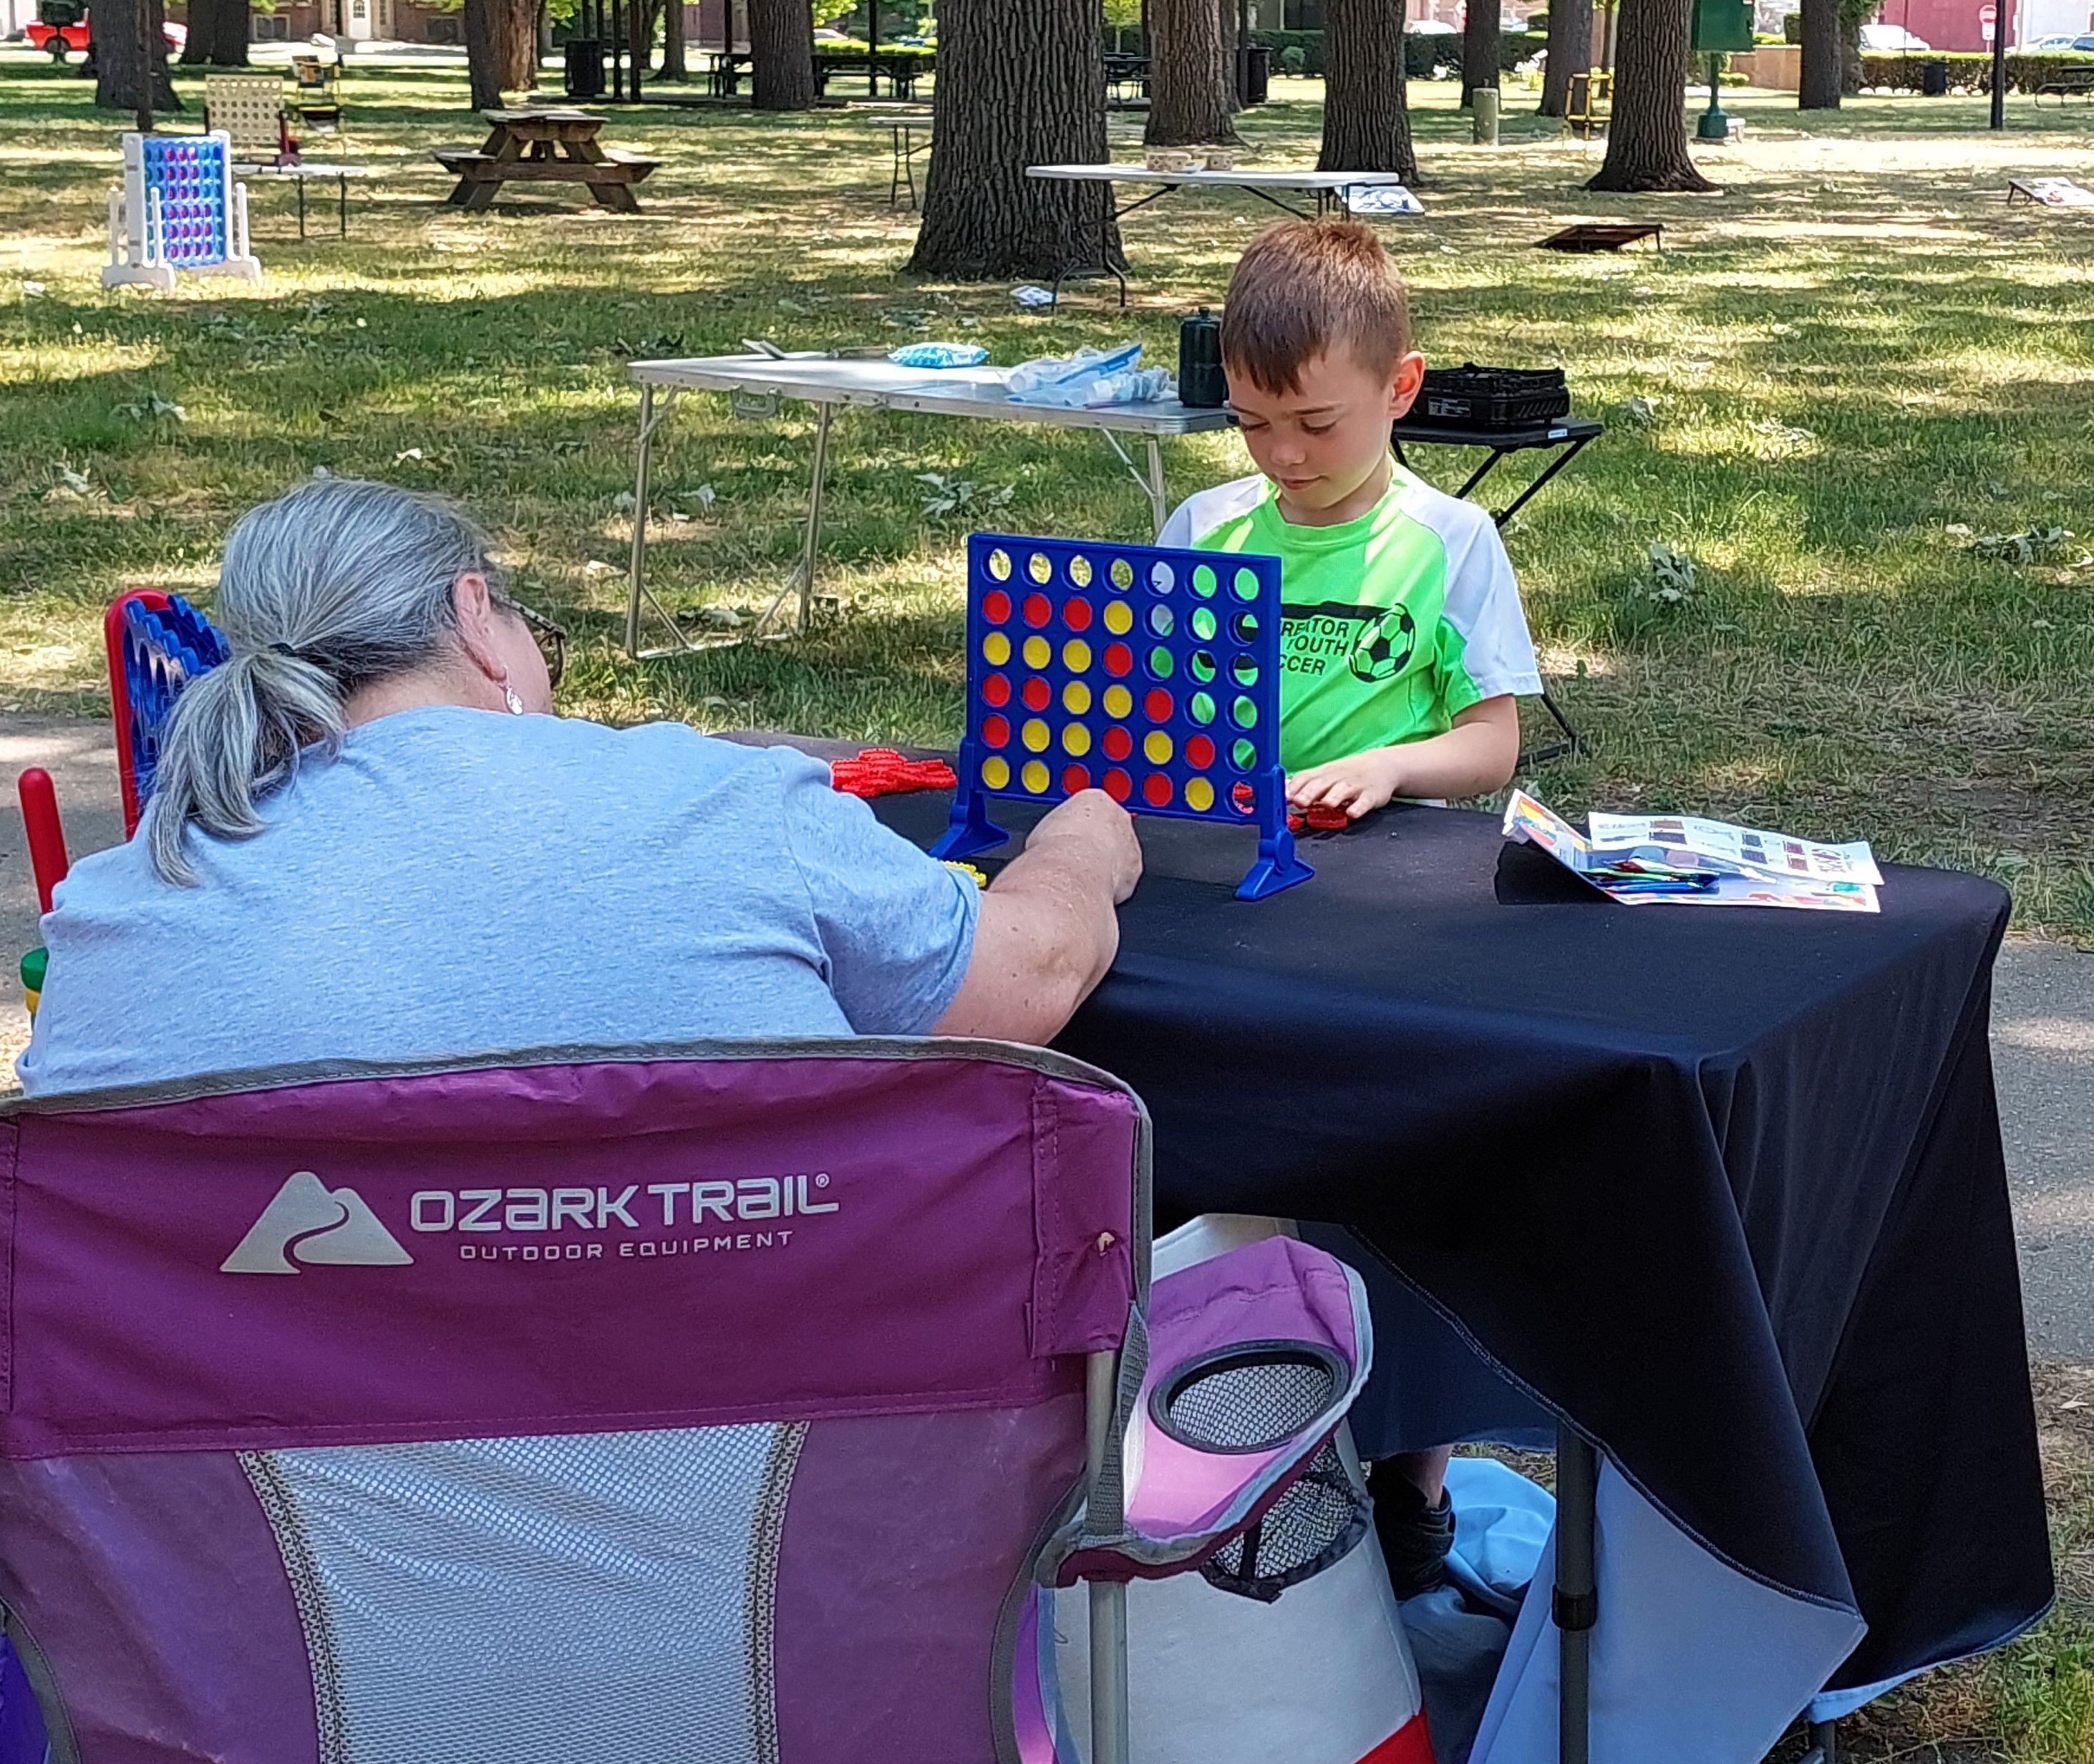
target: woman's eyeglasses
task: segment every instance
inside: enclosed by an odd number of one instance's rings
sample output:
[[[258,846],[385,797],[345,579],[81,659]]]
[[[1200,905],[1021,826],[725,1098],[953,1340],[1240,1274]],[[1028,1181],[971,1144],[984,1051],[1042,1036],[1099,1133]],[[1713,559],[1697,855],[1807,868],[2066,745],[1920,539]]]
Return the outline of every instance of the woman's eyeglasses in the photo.
[[[550,684],[557,688],[563,676],[567,632],[558,623],[503,593],[495,593],[489,597],[497,604],[515,613],[528,628],[546,663]]]

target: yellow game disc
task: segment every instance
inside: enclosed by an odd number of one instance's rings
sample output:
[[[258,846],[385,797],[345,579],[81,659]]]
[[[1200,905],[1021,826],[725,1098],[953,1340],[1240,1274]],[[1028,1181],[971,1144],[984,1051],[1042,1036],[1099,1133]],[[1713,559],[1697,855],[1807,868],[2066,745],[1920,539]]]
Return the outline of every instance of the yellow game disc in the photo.
[[[1162,765],[1169,762],[1174,752],[1171,739],[1161,731],[1153,731],[1144,740],[1144,754],[1152,764]]]
[[[1036,669],[1045,667],[1051,658],[1051,646],[1045,638],[1034,635],[1027,638],[1023,645],[1023,657],[1027,666]]]
[[[978,889],[987,889],[989,879],[982,870],[971,863],[958,860],[944,860],[945,867],[966,875],[974,880]]]
[[[1124,686],[1115,684],[1106,689],[1101,698],[1102,706],[1107,715],[1114,719],[1123,719],[1130,714],[1132,704],[1131,693]]]
[[[1029,719],[1021,727],[1021,738],[1027,749],[1036,753],[1045,750],[1049,742],[1049,729],[1045,721],[1039,719]]]
[[[1123,602],[1110,602],[1104,607],[1101,616],[1106,629],[1116,635],[1124,635],[1132,628],[1133,615],[1128,606]]]
[[[1089,710],[1091,703],[1091,693],[1088,686],[1080,682],[1072,681],[1064,686],[1062,699],[1064,708],[1072,715],[1083,715]]]
[[[998,756],[991,756],[984,761],[981,767],[981,775],[984,783],[993,790],[1006,789],[1010,782],[1010,771],[1008,763]]]
[[[992,632],[984,638],[983,652],[985,659],[993,666],[1001,666],[1008,662],[1010,654],[1010,645],[1008,637],[1000,632]]]
[[[1072,723],[1064,726],[1062,732],[1062,744],[1065,751],[1072,756],[1080,756],[1088,752],[1092,744],[1088,730],[1083,724]]]
[[[1071,640],[1064,645],[1062,651],[1063,665],[1071,672],[1084,672],[1092,663],[1092,653],[1088,644],[1080,640]]]
[[[1027,763],[1021,771],[1021,780],[1025,789],[1034,793],[1044,793],[1048,788],[1049,775],[1047,767],[1037,760]]]
[[[1194,810],[1203,811],[1211,807],[1214,799],[1212,784],[1205,777],[1195,777],[1186,783],[1184,793],[1187,806]]]

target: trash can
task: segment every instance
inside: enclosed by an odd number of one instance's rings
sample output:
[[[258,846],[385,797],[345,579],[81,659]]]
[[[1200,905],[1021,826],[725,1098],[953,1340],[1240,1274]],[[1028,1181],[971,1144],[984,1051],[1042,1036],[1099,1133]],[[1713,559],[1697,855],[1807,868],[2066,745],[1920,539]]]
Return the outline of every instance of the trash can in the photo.
[[[1935,58],[1925,60],[1922,67],[1922,93],[1929,97],[1940,97],[1947,95],[1948,89],[1948,66],[1944,59]]]
[[[564,90],[568,98],[584,100],[600,98],[606,90],[604,46],[599,40],[572,37],[564,46]]]
[[[1245,107],[1263,104],[1268,100],[1272,52],[1267,45],[1247,43],[1239,46],[1236,59],[1238,102]]]

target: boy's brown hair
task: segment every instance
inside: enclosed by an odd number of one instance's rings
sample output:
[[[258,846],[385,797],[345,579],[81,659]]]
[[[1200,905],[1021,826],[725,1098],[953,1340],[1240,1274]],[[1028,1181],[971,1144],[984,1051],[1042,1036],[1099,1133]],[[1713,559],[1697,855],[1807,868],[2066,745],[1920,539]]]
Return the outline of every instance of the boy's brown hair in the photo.
[[[1266,393],[1284,395],[1297,391],[1301,368],[1320,354],[1344,345],[1370,371],[1388,374],[1413,345],[1408,296],[1402,276],[1373,232],[1356,222],[1299,219],[1275,224],[1256,237],[1241,257],[1229,285],[1222,322],[1222,352],[1227,371],[1244,375]]]

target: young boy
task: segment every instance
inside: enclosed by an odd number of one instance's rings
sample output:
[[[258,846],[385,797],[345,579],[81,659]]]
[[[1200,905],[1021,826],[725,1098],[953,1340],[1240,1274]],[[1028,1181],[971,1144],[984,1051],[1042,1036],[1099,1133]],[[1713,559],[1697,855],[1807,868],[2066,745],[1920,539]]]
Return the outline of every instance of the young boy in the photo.
[[[1236,267],[1223,309],[1222,345],[1231,402],[1259,474],[1193,495],[1166,523],[1160,544],[1279,555],[1283,563],[1281,740],[1291,804],[1365,815],[1397,797],[1436,798],[1488,793],[1510,781],[1520,745],[1515,695],[1542,690],[1510,561],[1487,511],[1434,489],[1394,463],[1390,429],[1418,397],[1425,364],[1413,344],[1406,287],[1375,235],[1358,224],[1300,220],[1275,224],[1254,240]]]
[[[1542,690],[1510,561],[1488,512],[1426,485],[1392,459],[1390,426],[1417,398],[1425,366],[1413,342],[1405,285],[1375,235],[1358,224],[1302,220],[1278,224],[1258,236],[1238,263],[1223,308],[1222,347],[1231,402],[1259,474],[1193,495],[1166,523],[1160,544],[1278,555],[1282,560],[1281,744],[1290,804],[1363,815],[1397,797],[1437,798],[1488,793],[1511,780],[1521,743],[1515,695]],[[1383,1458],[1369,1479],[1384,1553],[1400,1598],[1438,1585],[1453,1526],[1443,1484],[1449,1451],[1438,1448]],[[1384,1280],[1371,1257],[1359,1257],[1372,1288]]]

